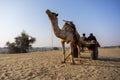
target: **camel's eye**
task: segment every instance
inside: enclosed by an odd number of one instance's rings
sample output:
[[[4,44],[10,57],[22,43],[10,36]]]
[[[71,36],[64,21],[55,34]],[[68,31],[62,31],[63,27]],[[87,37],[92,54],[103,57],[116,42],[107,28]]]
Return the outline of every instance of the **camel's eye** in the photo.
[[[54,15],[55,15],[55,13],[51,13]]]
[[[52,13],[53,15],[58,16],[58,14],[54,13]]]

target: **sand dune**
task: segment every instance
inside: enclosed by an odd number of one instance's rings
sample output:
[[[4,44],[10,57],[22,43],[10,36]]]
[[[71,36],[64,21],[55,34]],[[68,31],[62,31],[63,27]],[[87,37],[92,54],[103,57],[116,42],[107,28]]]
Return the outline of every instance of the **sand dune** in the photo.
[[[111,49],[99,49],[99,60],[92,60],[88,57],[90,57],[90,54],[86,53],[82,54],[83,58],[79,58],[81,59],[76,61],[76,65],[71,65],[69,59],[66,64],[63,64],[61,63],[62,57],[61,51],[54,51],[38,52],[22,54],[0,54],[0,80],[120,80],[120,48],[115,48]]]

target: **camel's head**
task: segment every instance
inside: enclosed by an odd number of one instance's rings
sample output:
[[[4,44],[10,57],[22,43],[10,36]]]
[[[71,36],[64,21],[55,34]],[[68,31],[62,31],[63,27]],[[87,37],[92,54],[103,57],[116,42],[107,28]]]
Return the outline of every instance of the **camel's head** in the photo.
[[[51,20],[56,20],[58,15],[57,13],[52,12],[48,9],[47,8],[46,13],[50,19]]]

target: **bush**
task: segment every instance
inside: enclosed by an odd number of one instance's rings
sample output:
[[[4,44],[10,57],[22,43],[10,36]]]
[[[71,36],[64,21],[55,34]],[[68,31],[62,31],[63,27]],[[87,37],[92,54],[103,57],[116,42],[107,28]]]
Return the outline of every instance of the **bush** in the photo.
[[[22,32],[20,36],[16,37],[15,38],[15,42],[12,43],[8,42],[6,43],[8,50],[9,53],[27,53],[28,52],[31,47],[32,49],[32,45],[36,40],[36,39],[30,36],[24,32]]]

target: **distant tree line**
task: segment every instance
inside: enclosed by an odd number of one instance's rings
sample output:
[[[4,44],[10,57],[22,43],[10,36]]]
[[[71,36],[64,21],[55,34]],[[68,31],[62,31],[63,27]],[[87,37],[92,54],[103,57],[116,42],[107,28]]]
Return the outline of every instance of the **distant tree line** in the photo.
[[[29,49],[32,48],[32,44],[37,40],[35,38],[30,36],[26,33],[23,31],[20,36],[16,37],[15,38],[15,42],[10,43],[9,41],[7,42],[6,43],[8,50],[9,53],[25,53],[29,52]]]
[[[54,47],[51,49],[55,50],[59,50],[59,48],[58,47]]]

